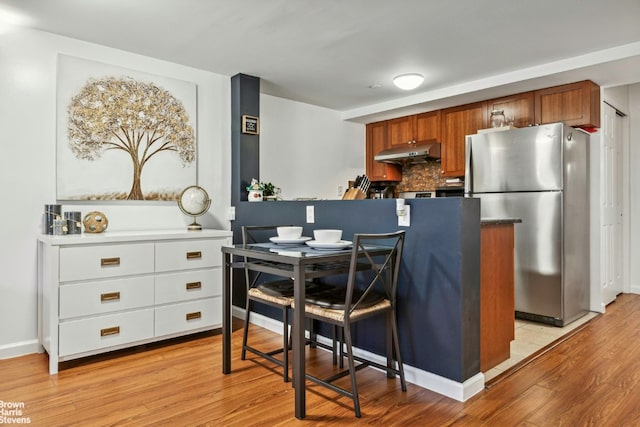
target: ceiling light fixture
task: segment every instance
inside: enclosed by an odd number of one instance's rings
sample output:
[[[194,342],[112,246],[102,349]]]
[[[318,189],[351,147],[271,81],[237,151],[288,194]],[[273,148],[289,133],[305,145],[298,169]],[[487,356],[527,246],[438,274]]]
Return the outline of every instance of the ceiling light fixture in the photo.
[[[399,75],[394,77],[393,82],[398,88],[405,90],[411,90],[416,88],[422,84],[425,78],[420,74],[414,73],[409,73],[407,74]]]

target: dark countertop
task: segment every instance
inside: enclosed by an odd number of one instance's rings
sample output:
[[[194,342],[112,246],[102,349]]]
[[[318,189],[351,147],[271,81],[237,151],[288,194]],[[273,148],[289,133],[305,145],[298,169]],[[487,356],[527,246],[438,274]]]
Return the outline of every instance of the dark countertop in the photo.
[[[481,225],[492,224],[490,225],[503,224],[509,224],[522,223],[522,219],[516,218],[481,218]]]

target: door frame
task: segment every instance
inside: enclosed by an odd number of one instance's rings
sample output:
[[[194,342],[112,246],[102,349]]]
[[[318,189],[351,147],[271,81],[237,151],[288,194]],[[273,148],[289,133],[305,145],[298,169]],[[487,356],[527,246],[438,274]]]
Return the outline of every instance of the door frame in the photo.
[[[601,150],[602,134],[599,132],[592,135],[590,141],[590,170],[591,176],[590,181],[592,188],[590,195],[591,224],[590,228],[591,240],[591,261],[590,272],[591,278],[590,295],[590,311],[605,313],[605,307],[602,294],[601,247],[604,242],[600,241],[602,219],[599,200],[604,184],[600,172],[602,165]],[[630,153],[629,130],[629,118],[623,111],[623,116],[617,120],[621,120],[621,133],[618,137],[619,147],[621,154],[617,159],[616,167],[621,168],[622,180],[622,186],[620,194],[622,205],[622,242],[616,242],[617,245],[621,245],[622,263],[621,271],[622,293],[630,293],[630,175]],[[607,102],[602,101],[602,110],[613,107],[617,112],[622,111]]]

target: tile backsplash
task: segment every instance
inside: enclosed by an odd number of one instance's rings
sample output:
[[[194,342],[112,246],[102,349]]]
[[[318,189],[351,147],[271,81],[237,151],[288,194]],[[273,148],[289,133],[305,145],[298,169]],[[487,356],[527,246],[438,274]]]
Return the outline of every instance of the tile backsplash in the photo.
[[[402,173],[402,181],[396,186],[396,191],[400,192],[409,191],[418,191],[422,190],[427,191],[433,191],[438,187],[445,186],[445,179],[441,174],[441,162],[434,160],[427,160],[427,162],[403,166]]]

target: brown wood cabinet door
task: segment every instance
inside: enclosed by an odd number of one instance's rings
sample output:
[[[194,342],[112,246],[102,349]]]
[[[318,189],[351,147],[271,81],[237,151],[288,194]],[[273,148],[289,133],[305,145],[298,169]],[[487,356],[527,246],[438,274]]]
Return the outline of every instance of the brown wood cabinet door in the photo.
[[[387,121],[387,126],[388,146],[391,147],[419,143],[428,140],[439,140],[440,134],[440,110],[436,111],[424,113],[392,119]]]
[[[414,140],[418,143],[428,140],[434,139],[440,141],[440,124],[441,114],[439,110],[438,111],[434,111],[415,115],[414,124]]]
[[[600,88],[594,83],[590,81],[584,81],[571,84],[563,85],[535,91],[535,122],[541,124],[552,123],[562,121],[568,126],[581,127],[600,127]]]
[[[387,120],[387,138],[388,147],[391,147],[405,145],[413,143],[413,139],[414,116],[406,116],[395,119]]]
[[[504,111],[505,118],[508,122],[509,117],[513,118],[513,125],[516,127],[526,127],[534,124],[535,117],[534,112],[534,92],[526,92],[510,96],[495,99],[487,101],[487,124],[489,124],[491,111],[497,109]]]
[[[514,331],[514,224],[493,224],[481,226],[480,308],[480,370],[485,372],[510,357],[510,342],[515,338]]]
[[[442,158],[441,163],[442,172],[443,176],[458,177],[464,176],[465,172],[465,143],[466,135],[476,134],[478,129],[486,128],[487,118],[487,106],[486,102],[481,102],[442,110],[441,123]]]
[[[388,147],[387,142],[387,121],[366,124],[366,175],[372,181],[401,181],[402,177],[400,166],[377,162],[374,159],[374,155]]]

